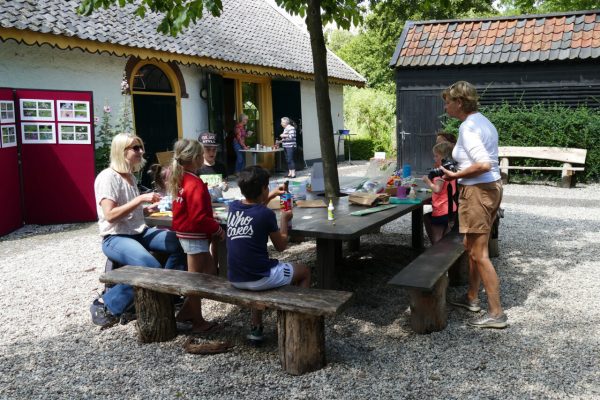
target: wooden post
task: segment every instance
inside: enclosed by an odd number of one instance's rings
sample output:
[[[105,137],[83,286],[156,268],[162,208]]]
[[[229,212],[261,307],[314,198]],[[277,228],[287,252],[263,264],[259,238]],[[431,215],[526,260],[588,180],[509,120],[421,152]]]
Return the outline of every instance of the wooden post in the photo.
[[[421,206],[412,211],[411,213],[412,231],[411,229],[412,237],[412,247],[415,249],[420,249],[424,248],[424,244],[423,231],[424,231],[423,224],[423,206]]]
[[[435,284],[432,291],[428,292],[416,289],[409,289],[411,315],[410,319],[411,327],[416,333],[429,333],[443,330],[447,325],[446,298],[446,292],[448,284],[448,278],[444,274]]]
[[[508,168],[505,168],[509,166],[509,162],[508,158],[502,158],[500,161],[500,171],[502,182],[503,184],[507,184],[509,181],[509,175],[508,177],[509,172]]]
[[[336,264],[341,256],[341,241],[330,239],[317,238],[317,260],[316,264],[317,280],[316,284],[318,288],[327,289],[336,289],[338,285],[336,273]]]
[[[287,373],[294,375],[299,375],[323,368],[326,364],[325,345],[324,316],[315,316],[293,312],[280,310],[278,313],[278,339],[280,360],[283,368]]]
[[[139,335],[139,339],[142,343],[161,342],[168,341],[176,337],[176,324],[172,299],[172,295],[136,287],[135,290],[135,304],[137,316],[137,330]]]
[[[559,185],[563,188],[570,188],[575,186],[573,176],[574,172],[571,168],[573,166],[569,163],[564,163],[561,175],[561,185]]]

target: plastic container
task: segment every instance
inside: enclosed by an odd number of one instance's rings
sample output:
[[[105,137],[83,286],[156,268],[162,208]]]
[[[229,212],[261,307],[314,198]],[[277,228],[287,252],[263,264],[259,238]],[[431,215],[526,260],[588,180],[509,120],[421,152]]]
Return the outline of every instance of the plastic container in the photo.
[[[405,178],[410,177],[412,172],[410,164],[404,164],[402,170],[402,177]]]
[[[398,186],[397,192],[397,196],[396,197],[400,199],[404,199],[407,198],[408,191],[410,190],[410,187],[402,186]]]
[[[301,200],[306,200],[307,194],[307,186],[305,181],[301,182],[291,181],[289,184],[289,192],[292,194],[294,201]]]

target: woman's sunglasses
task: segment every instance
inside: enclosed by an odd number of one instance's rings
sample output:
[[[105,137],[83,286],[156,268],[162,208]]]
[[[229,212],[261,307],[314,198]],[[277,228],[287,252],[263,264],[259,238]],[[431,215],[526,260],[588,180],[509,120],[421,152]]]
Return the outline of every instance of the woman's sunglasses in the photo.
[[[139,152],[144,150],[143,146],[139,145],[133,145],[135,146],[131,146],[126,149],[131,149],[135,152]]]

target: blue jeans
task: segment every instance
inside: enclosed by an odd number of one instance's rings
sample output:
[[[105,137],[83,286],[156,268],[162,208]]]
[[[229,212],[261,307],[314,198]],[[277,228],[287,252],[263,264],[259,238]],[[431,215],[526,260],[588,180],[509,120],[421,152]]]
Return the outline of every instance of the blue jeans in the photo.
[[[162,267],[160,263],[149,251],[158,251],[170,254],[164,268],[171,269],[186,270],[186,256],[181,247],[178,239],[173,231],[159,229],[152,227],[137,235],[109,235],[104,238],[102,244],[102,251],[108,258],[120,264],[158,268]],[[106,292],[103,297],[104,302],[109,311],[114,315],[121,315],[133,301],[134,295],[133,287],[123,284],[117,284]]]
[[[233,146],[236,156],[235,173],[239,172],[243,169],[245,168],[245,153],[241,152],[242,148],[241,144],[234,140],[233,142]]]
[[[295,164],[294,159],[295,147],[285,147],[285,155],[288,168],[288,170],[295,170]]]

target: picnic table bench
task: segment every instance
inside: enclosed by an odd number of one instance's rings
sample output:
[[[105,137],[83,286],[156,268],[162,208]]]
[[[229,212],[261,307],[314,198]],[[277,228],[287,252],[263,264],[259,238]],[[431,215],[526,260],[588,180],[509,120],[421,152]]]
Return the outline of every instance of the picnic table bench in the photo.
[[[540,147],[526,147],[506,146],[504,147],[499,147],[500,170],[503,183],[508,183],[509,178],[508,171],[513,169],[528,170],[562,171],[561,180],[561,187],[568,188],[576,186],[573,177],[576,171],[583,171],[585,167],[573,167],[572,164],[585,164],[587,150],[576,148]],[[563,162],[562,167],[540,166],[521,166],[509,165],[509,158],[523,158],[547,160]]]
[[[428,248],[390,280],[388,284],[407,288],[410,298],[410,307],[411,313],[410,318],[411,328],[418,333],[428,333],[442,330],[447,326],[446,295],[449,280],[445,273],[452,268],[451,274],[457,276],[464,275],[465,268],[468,264],[463,243],[463,238],[458,232],[452,231],[445,236],[438,242]]]
[[[342,310],[353,295],[349,292],[317,289],[311,289],[289,286],[259,292],[240,290],[233,287],[225,278],[206,274],[132,266],[125,266],[100,275],[100,282],[112,284],[122,283],[134,286],[138,334],[141,342],[157,342],[170,340],[176,336],[176,323],[172,295],[195,296],[256,309],[274,309],[278,311],[278,340],[280,361],[284,370],[294,376],[322,368],[326,364],[324,317],[334,315]]]

